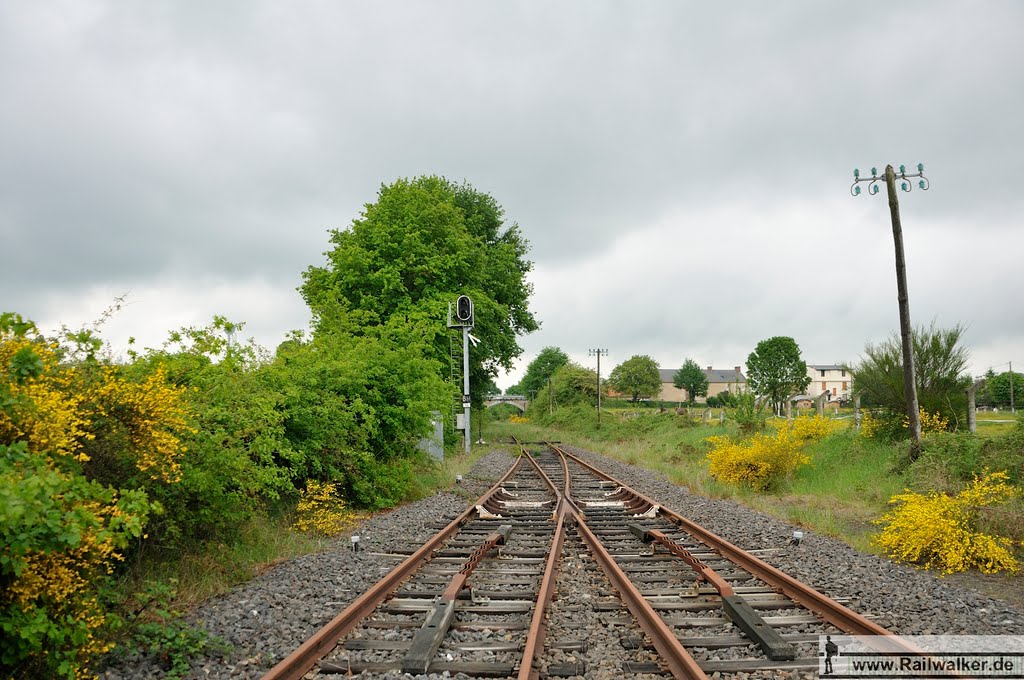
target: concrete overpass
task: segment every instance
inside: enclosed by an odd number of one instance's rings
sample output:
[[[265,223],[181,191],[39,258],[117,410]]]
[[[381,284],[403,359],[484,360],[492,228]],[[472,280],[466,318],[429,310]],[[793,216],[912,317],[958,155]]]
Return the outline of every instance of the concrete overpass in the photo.
[[[525,412],[529,404],[527,397],[520,395],[490,395],[484,399],[485,409],[500,404],[510,404],[517,407],[521,411]]]

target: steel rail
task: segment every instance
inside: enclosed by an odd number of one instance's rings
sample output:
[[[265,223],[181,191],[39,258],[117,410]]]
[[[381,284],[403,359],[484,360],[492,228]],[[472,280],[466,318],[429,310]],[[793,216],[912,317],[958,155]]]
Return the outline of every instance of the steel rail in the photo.
[[[566,514],[565,497],[531,455],[516,440],[527,460],[556,495],[557,499],[555,512],[556,524],[551,547],[546,563],[522,656],[517,680],[535,680],[540,674],[532,668],[538,653],[542,650],[547,631],[545,620],[546,609],[553,599],[555,591],[558,572],[560,565],[565,537],[565,522]],[[564,457],[560,457],[566,488],[568,484],[568,468]]]
[[[896,634],[849,609],[808,585],[779,570],[676,512],[661,506],[651,499],[578,457],[550,444],[552,449],[565,455],[595,474],[615,483],[650,505],[659,505],[662,514],[692,536],[718,551],[721,555],[772,586],[794,601],[820,616],[827,622],[852,635],[869,635],[890,636],[897,639],[890,641],[911,651],[920,651],[917,647],[901,639]]]
[[[409,576],[421,566],[436,548],[458,531],[461,526],[476,512],[476,506],[482,505],[498,492],[502,485],[515,473],[522,461],[518,460],[493,486],[442,530],[436,534],[373,586],[355,600],[344,610],[280,662],[263,675],[261,680],[299,680],[328,652],[335,647],[341,638],[355,628],[361,621],[372,613],[377,606]]]
[[[589,527],[580,509],[572,498],[566,459],[567,453],[552,445],[547,445],[561,456],[566,473],[564,504],[574,520],[578,533],[591,550],[592,555],[640,626],[651,640],[660,657],[674,677],[684,680],[707,680],[707,676],[697,662],[683,646],[679,639],[650,604]]]

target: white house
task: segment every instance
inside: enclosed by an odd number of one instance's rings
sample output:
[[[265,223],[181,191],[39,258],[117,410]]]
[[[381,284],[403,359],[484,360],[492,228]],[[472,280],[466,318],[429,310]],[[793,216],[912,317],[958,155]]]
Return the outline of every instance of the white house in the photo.
[[[805,393],[814,399],[823,393],[828,393],[827,401],[842,400],[850,400],[852,378],[844,366],[833,364],[807,364],[808,376],[812,379]]]

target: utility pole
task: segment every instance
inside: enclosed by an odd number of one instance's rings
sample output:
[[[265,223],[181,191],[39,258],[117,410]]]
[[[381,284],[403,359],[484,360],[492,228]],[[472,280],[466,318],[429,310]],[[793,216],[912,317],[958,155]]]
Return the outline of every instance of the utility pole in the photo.
[[[879,191],[878,182],[884,178],[887,190],[895,249],[896,271],[904,373],[904,391],[911,438],[911,459],[916,461],[921,451],[921,430],[917,395],[907,283],[902,231],[896,187],[897,175],[901,180],[901,189],[906,192],[911,191],[912,185],[908,178],[920,177],[919,186],[922,190],[927,190],[931,184],[923,174],[923,164],[918,163],[916,174],[907,174],[905,166],[901,164],[898,176],[891,165],[887,165],[883,177],[879,177],[876,168],[872,168],[872,178],[861,178],[858,169],[853,170],[855,180],[851,188],[851,194],[857,197],[861,192],[858,182],[869,181],[868,193],[875,196]]]
[[[600,367],[600,357],[608,355],[608,349],[597,348],[599,349],[589,349],[588,355],[597,357],[597,413],[598,411],[597,427],[600,428],[601,418],[601,390]]]
[[[1015,415],[1014,388],[1014,376],[1012,368],[1012,361],[1009,362],[1009,377],[1010,397],[1011,413]]]
[[[550,375],[547,380],[548,385],[549,399],[549,415],[553,414],[553,402],[552,383]]]

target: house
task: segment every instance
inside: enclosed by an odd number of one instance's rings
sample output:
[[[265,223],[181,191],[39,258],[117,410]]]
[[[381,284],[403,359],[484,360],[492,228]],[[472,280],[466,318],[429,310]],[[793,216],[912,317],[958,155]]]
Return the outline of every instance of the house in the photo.
[[[723,392],[728,391],[734,394],[746,391],[746,379],[742,374],[740,366],[736,366],[732,369],[715,369],[709,366],[703,371],[708,380],[708,391],[707,396],[715,396]],[[662,401],[689,401],[686,391],[674,386],[674,377],[678,369],[658,369],[661,382],[661,390],[657,398]],[[696,401],[703,403],[707,400],[703,397],[699,397]]]
[[[852,380],[845,366],[834,364],[807,364],[807,370],[811,381],[807,389],[807,394],[813,399],[824,393],[828,393],[827,401],[833,401],[838,400],[845,401],[850,399]]]

